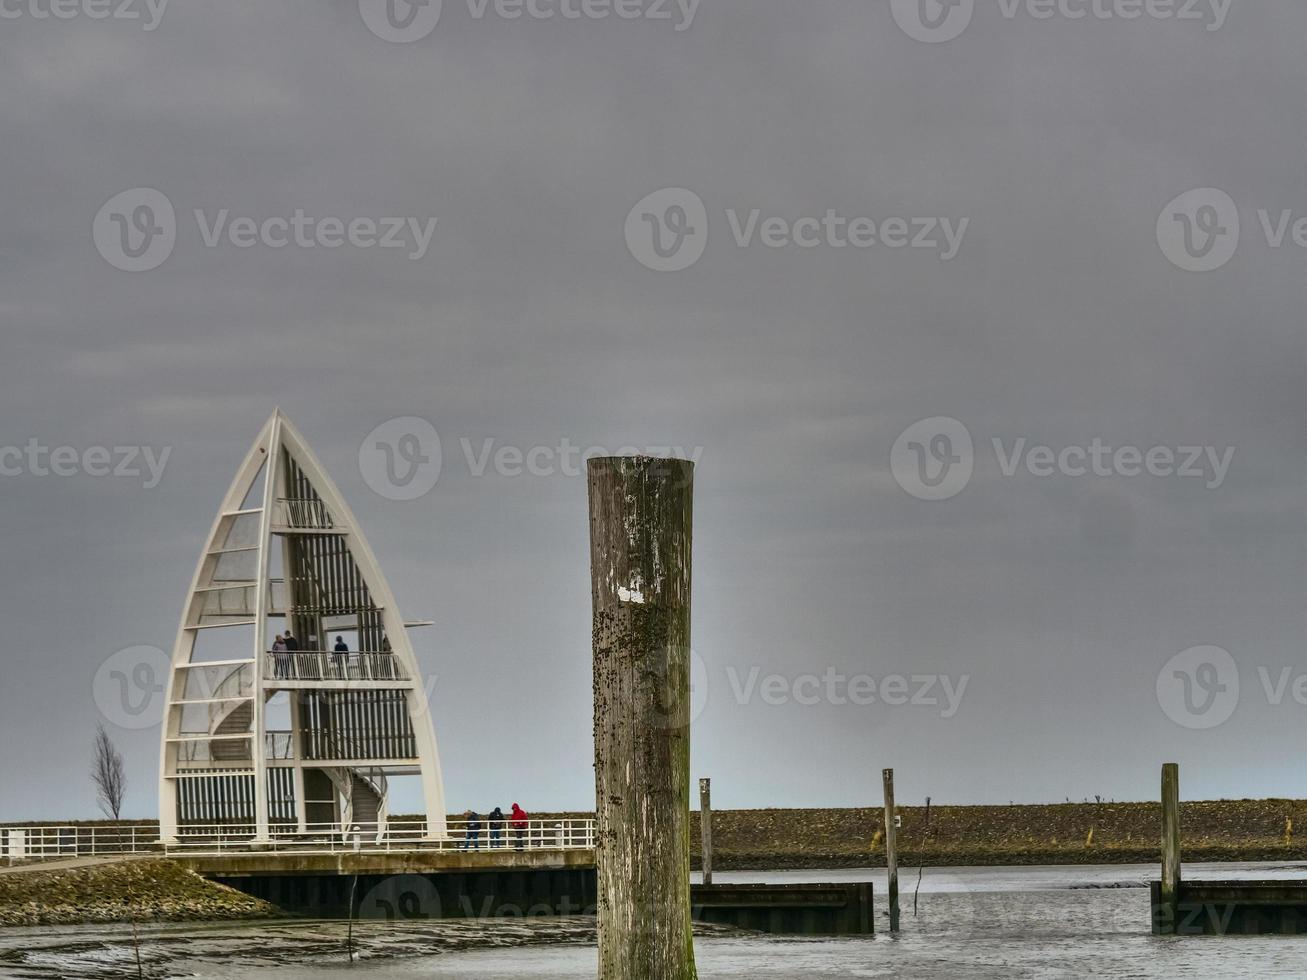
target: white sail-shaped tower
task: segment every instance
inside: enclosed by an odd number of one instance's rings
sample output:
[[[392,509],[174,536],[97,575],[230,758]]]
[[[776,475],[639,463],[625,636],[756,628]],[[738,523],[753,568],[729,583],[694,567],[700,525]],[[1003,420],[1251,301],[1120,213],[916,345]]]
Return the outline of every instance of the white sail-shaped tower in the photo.
[[[161,750],[159,809],[163,841],[248,835],[253,844],[343,834],[365,841],[386,835],[392,779],[419,776],[426,813],[425,839],[446,836],[442,777],[432,722],[406,626],[372,551],[341,495],[294,426],[277,410],[267,422],[224,497],[191,585],[173,653]],[[284,653],[275,639],[290,633]]]

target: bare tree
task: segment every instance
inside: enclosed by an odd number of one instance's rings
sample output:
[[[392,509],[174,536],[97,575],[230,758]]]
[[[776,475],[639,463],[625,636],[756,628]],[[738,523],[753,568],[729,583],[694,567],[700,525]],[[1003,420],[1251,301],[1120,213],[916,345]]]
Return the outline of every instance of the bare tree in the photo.
[[[114,821],[120,818],[127,782],[122,758],[103,726],[98,725],[94,743],[94,754],[91,776],[97,791],[97,800],[102,811]]]

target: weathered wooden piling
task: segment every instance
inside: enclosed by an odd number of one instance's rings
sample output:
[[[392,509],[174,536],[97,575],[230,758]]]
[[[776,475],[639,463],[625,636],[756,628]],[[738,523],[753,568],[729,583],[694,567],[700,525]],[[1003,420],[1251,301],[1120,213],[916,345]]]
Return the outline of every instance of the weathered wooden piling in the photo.
[[[1177,915],[1181,882],[1181,846],[1179,810],[1179,766],[1174,763],[1163,764],[1161,780],[1162,812],[1162,863],[1160,901],[1162,914],[1169,916],[1169,921],[1174,922]]]
[[[890,932],[899,931],[900,916],[897,845],[897,824],[894,795],[894,769],[883,769],[885,836],[890,924]]]
[[[593,619],[594,719],[597,825],[599,980],[694,980],[696,976],[691,928],[689,853],[689,807],[690,639],[693,464],[682,460],[623,457],[592,459],[588,463]]]
[[[701,778],[699,782],[700,788],[701,857],[702,873],[702,884],[707,885],[712,885],[712,821],[711,798],[711,778]]]

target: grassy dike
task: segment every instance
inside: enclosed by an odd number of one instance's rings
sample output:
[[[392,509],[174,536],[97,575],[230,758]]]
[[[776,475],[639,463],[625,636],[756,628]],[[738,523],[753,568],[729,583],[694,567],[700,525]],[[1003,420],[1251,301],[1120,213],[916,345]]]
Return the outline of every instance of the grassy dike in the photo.
[[[78,868],[39,870],[39,866],[16,873],[0,874],[0,926],[22,926],[125,922],[130,921],[206,921],[278,917],[281,913],[271,905],[220,885],[215,884],[165,859],[143,859]]]
[[[901,865],[914,865],[921,861],[934,866],[1012,866],[1046,864],[1160,863],[1160,805],[1156,803],[1081,803],[1077,804],[989,806],[931,806],[928,830],[923,807],[899,807],[902,823],[898,838]],[[717,811],[713,819],[714,866],[717,870],[798,869],[884,866],[883,810],[865,808]],[[1184,802],[1181,813],[1185,861],[1230,861],[1307,860],[1307,801],[1295,800]],[[697,865],[700,839],[697,813],[692,817],[692,851]]]

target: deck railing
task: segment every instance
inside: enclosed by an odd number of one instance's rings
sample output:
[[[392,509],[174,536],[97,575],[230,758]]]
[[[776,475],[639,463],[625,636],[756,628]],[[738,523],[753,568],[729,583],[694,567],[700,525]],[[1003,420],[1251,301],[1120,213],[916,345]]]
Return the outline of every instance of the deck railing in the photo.
[[[273,521],[276,526],[299,530],[329,530],[335,527],[334,521],[324,502],[318,499],[300,498],[279,498],[276,502]]]
[[[161,849],[157,827],[150,825],[67,825],[63,826],[40,826],[0,827],[0,858],[15,861],[56,858],[110,856],[157,851]]]
[[[265,680],[320,681],[360,680],[365,681],[405,681],[410,679],[394,653],[337,653],[325,651],[270,652],[265,665]]]
[[[446,836],[428,840],[425,821],[387,821],[381,831],[363,825],[309,824],[303,834],[293,827],[270,828],[268,843],[258,845],[258,850],[291,851],[306,853],[335,853],[347,851],[379,852],[420,850],[451,851],[573,850],[594,848],[596,822],[592,819],[528,820],[525,827],[514,828],[505,820],[501,829],[493,832],[487,819],[482,818],[474,831],[467,821],[448,821]],[[166,846],[169,853],[223,853],[251,851],[254,847],[255,829],[252,825],[187,826],[179,829],[177,843]]]
[[[295,759],[293,731],[274,731],[270,730],[265,732],[265,760],[270,761],[286,761]]]
[[[179,828],[176,843],[162,845],[155,825],[121,825],[0,827],[0,858],[15,861],[61,858],[112,856],[164,852],[171,854],[227,853],[273,850],[313,853],[416,851],[524,851],[592,849],[595,845],[595,821],[591,819],[531,819],[522,827],[513,827],[507,818],[496,831],[484,816],[474,826],[467,821],[448,821],[445,836],[428,840],[426,821],[387,820],[381,830],[363,825],[344,826],[338,823],[309,824],[302,834],[295,826],[270,827],[268,842],[255,845],[256,829],[253,824],[190,825]]]

